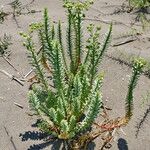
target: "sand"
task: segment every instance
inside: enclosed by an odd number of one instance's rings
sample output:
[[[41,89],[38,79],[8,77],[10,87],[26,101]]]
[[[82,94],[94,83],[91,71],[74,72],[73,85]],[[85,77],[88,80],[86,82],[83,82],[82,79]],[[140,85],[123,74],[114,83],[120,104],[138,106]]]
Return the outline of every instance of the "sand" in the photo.
[[[10,79],[5,75],[0,72],[0,145],[0,150],[23,150],[46,150],[50,149],[57,150],[59,144],[50,142],[46,143],[43,139],[44,135],[35,126],[38,117],[27,115],[31,113],[28,104],[27,94],[30,83],[26,83],[22,86],[13,80]],[[137,15],[135,12],[129,13],[119,11],[124,0],[95,0],[95,3],[86,15],[85,26],[89,23],[93,23],[102,26],[102,35],[107,31],[110,22],[114,22],[113,29],[112,42],[107,54],[112,57],[117,58],[122,54],[126,56],[134,55],[135,56],[141,56],[148,60],[150,55],[150,32],[149,27],[142,31],[141,23],[137,22],[131,27]],[[139,83],[135,91],[134,114],[130,122],[124,129],[125,135],[121,132],[119,132],[112,144],[111,150],[150,150],[150,123],[149,125],[150,114],[147,115],[147,120],[143,125],[136,139],[135,135],[137,130],[136,126],[140,121],[146,111],[149,107],[149,101],[142,106],[143,98],[150,90],[150,79],[142,74]],[[18,33],[22,31],[27,31],[29,23],[41,21],[42,17],[42,12],[38,12],[36,13],[23,15],[16,17],[19,27],[17,25],[11,14],[6,19],[0,26],[0,37],[2,37],[4,33],[11,35],[13,44],[8,48],[11,50],[10,61],[17,69],[20,73],[16,72],[1,56],[0,61],[0,68],[18,77],[21,75],[25,75],[31,68],[28,62],[26,49],[22,45],[23,40]],[[100,69],[105,72],[105,77],[103,87],[102,89],[104,102],[111,108],[110,115],[112,118],[124,115],[124,106],[126,93],[129,80],[132,71],[130,67],[124,64],[120,64],[115,60],[105,57],[101,66]],[[65,10],[62,7],[62,1],[58,0],[35,0],[29,7],[30,10],[42,11],[46,6],[53,21],[57,22],[58,20],[62,20],[64,28],[66,24]],[[10,0],[0,0],[0,8],[2,4],[4,10],[11,11],[9,4]],[[97,138],[89,149],[99,150],[99,138]],[[131,39],[136,39],[131,42],[118,46],[113,46]],[[22,1],[23,4],[27,4],[31,1],[29,0]],[[17,103],[24,107],[22,109],[14,104]],[[128,36],[134,31],[135,36]],[[128,35],[125,38],[118,38],[124,35]],[[124,61],[129,61],[125,59]]]

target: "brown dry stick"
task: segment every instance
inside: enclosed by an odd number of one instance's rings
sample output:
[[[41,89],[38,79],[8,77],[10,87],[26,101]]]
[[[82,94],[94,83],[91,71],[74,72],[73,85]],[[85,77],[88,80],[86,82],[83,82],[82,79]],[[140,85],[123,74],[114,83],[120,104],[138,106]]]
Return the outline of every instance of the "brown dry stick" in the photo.
[[[1,70],[0,68],[0,72],[4,74],[10,78],[10,79],[15,81],[21,85],[24,86],[24,83],[16,77],[15,76],[10,74],[4,70]]]
[[[13,140],[13,137],[9,135],[9,133],[6,127],[4,126],[5,131],[7,135],[8,136],[11,143],[14,149],[15,150],[17,150],[16,146]]]

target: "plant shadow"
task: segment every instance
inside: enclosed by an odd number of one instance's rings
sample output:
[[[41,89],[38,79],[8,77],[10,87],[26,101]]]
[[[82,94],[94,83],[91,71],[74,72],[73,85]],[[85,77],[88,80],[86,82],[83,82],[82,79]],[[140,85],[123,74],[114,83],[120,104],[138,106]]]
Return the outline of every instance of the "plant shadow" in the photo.
[[[30,140],[35,141],[42,141],[42,143],[35,144],[31,145],[30,146],[28,149],[29,150],[41,150],[45,148],[46,147],[51,146],[51,149],[54,150],[59,149],[62,144],[62,141],[60,140],[58,140],[53,137],[52,136],[40,131],[28,131],[22,134],[21,132],[20,136],[22,140],[22,141],[26,141]]]
[[[60,140],[51,135],[48,134],[41,131],[27,131],[23,133],[20,133],[19,137],[21,137],[21,139],[23,142],[31,140],[29,141],[43,141],[40,143],[34,144],[30,145],[28,149],[26,150],[41,150],[47,148],[45,147],[50,147],[51,149],[52,150],[65,150],[63,143],[63,140]],[[93,142],[89,143],[87,150],[94,150],[95,144],[96,143]],[[38,127],[37,126],[40,121],[41,120],[37,120],[37,122],[31,125],[34,128]]]
[[[128,145],[126,140],[122,138],[118,139],[118,149],[121,150],[128,150]]]

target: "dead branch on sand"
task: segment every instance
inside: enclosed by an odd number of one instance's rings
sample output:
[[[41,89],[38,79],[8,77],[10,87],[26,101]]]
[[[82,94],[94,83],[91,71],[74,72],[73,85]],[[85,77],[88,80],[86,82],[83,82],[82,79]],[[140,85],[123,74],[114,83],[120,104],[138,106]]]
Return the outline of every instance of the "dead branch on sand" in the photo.
[[[8,137],[10,142],[11,142],[12,145],[14,150],[17,150],[16,146],[13,140],[13,137],[9,135],[9,133],[6,127],[4,126],[5,131]]]
[[[23,106],[21,104],[14,102],[14,106],[15,105],[20,108],[23,109]]]
[[[0,72],[7,76],[12,80],[16,81],[18,83],[22,86],[24,86],[24,83],[19,79],[13,75],[10,74],[4,70],[1,70],[0,68]]]

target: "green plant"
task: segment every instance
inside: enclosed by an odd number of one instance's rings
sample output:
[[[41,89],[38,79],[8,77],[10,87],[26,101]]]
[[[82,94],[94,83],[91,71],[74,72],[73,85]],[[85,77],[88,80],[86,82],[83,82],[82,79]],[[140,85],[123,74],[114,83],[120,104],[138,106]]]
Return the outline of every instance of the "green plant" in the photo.
[[[100,28],[90,24],[88,28],[89,36],[85,48],[82,44],[83,35],[82,34],[82,24],[84,16],[84,12],[90,5],[93,1],[77,2],[73,2],[66,0],[64,2],[64,6],[67,10],[68,21],[67,34],[67,48],[63,43],[63,39],[61,23],[59,21],[56,33],[55,26],[49,24],[49,19],[47,9],[44,12],[44,19],[42,23],[34,24],[30,26],[29,34],[20,33],[26,40],[24,44],[29,52],[30,54],[30,61],[34,68],[40,84],[34,85],[31,91],[29,91],[29,102],[34,111],[40,116],[42,121],[39,126],[42,130],[60,139],[67,141],[68,145],[67,149],[86,149],[88,143],[97,137],[108,131],[110,138],[108,136],[102,146],[103,147],[111,140],[115,129],[127,124],[132,115],[133,105],[133,91],[137,83],[137,81],[144,65],[144,61],[140,59],[135,61],[133,67],[133,74],[129,85],[129,89],[126,100],[126,113],[125,117],[112,120],[105,119],[104,123],[99,125],[95,123],[95,119],[101,110],[105,110],[102,101],[101,89],[103,76],[102,73],[97,72],[103,56],[106,51],[109,44],[112,30],[112,25],[110,25],[109,30],[103,42],[100,44],[99,40]],[[37,54],[36,47],[32,39],[34,30],[38,31],[39,38],[41,45],[40,55]],[[49,81],[46,75],[49,71],[52,76],[52,81]],[[93,125],[100,127],[95,130],[89,130]]]
[[[7,4],[10,5],[11,9],[8,11],[3,8],[3,6],[0,10],[0,23],[3,23],[5,21],[6,17],[12,15],[14,20],[15,20],[16,23],[18,27],[20,27],[19,25],[16,17],[21,16],[19,15],[31,14],[40,12],[42,11],[31,9],[28,7],[35,1],[33,0],[31,2],[24,5],[22,3],[20,0],[15,0]]]
[[[138,8],[142,9],[146,7],[149,7],[150,5],[150,1],[148,0],[129,0],[129,6],[131,6],[135,8],[137,8],[140,9]]]
[[[0,11],[0,23],[3,23],[8,15],[13,15],[14,18],[14,20],[16,15],[20,15],[23,7],[21,2],[19,1],[21,0],[15,0],[10,3],[8,4],[11,6],[12,10],[12,12],[5,12],[7,11],[3,10],[3,7]]]
[[[4,38],[0,38],[0,55],[1,57],[5,57],[10,55],[10,51],[8,49],[9,45],[13,44],[11,42],[11,37],[6,35],[5,33],[3,37]]]
[[[22,7],[22,2],[21,4],[20,0],[14,0],[14,1],[10,3],[11,8],[12,6],[13,11],[13,15],[20,14],[23,6]]]
[[[82,11],[87,8],[90,3],[88,1],[85,3],[81,3],[65,2],[65,6],[68,11],[68,27],[67,34],[68,54],[70,61],[70,66],[67,66],[64,49],[62,42],[61,23],[58,24],[58,31],[57,35],[55,34],[54,27],[50,27],[47,9],[45,9],[44,16],[44,23],[39,28],[39,34],[42,47],[42,58],[47,59],[46,63],[51,66],[53,79],[53,83],[55,88],[55,92],[50,89],[48,85],[49,83],[45,78],[40,63],[36,54],[34,44],[31,39],[31,35],[25,36],[27,40],[25,44],[31,55],[32,64],[35,68],[39,79],[43,85],[42,87],[38,88],[33,88],[29,95],[30,99],[30,102],[37,111],[43,117],[43,113],[48,113],[47,119],[51,122],[51,128],[54,129],[53,133],[58,137],[62,139],[69,139],[73,137],[77,134],[89,128],[96,117],[99,111],[101,103],[101,95],[99,92],[101,85],[102,80],[102,76],[97,74],[97,68],[103,55],[103,54],[107,47],[112,29],[112,25],[101,48],[98,41],[100,28],[95,29],[93,25],[91,25],[87,28],[90,33],[87,45],[87,54],[84,60],[81,61],[81,58],[83,47],[81,43],[82,34],[81,29],[81,24],[83,19],[83,15]],[[37,96],[43,96],[42,101]],[[86,111],[87,113],[83,120],[82,119]],[[32,30],[36,25],[32,25]],[[87,74],[88,70],[91,70]],[[90,105],[87,106],[88,102]],[[42,107],[44,107],[44,112]],[[38,94],[40,91],[40,95]]]
[[[126,99],[126,115],[125,115],[127,119],[128,117],[129,121],[133,113],[132,111],[133,109],[132,110],[133,104],[133,91],[135,88],[137,84],[138,79],[141,73],[143,68],[146,64],[145,60],[143,59],[136,59],[134,60],[133,71],[133,76],[131,78],[130,85],[129,83],[128,91]]]
[[[2,10],[0,10],[0,23],[3,23],[5,19],[5,17],[8,15]]]
[[[150,21],[148,17],[147,18],[147,14],[149,14],[150,1],[148,0],[129,0],[129,4],[130,10],[131,11],[136,9],[137,11],[136,10],[137,15],[135,19],[135,22],[140,21],[142,25],[142,29],[145,30],[148,26],[148,29],[150,25]]]
[[[144,12],[140,12],[137,16],[135,20],[138,21],[140,21],[141,22],[143,31],[147,29],[149,29],[150,25],[150,21]]]

